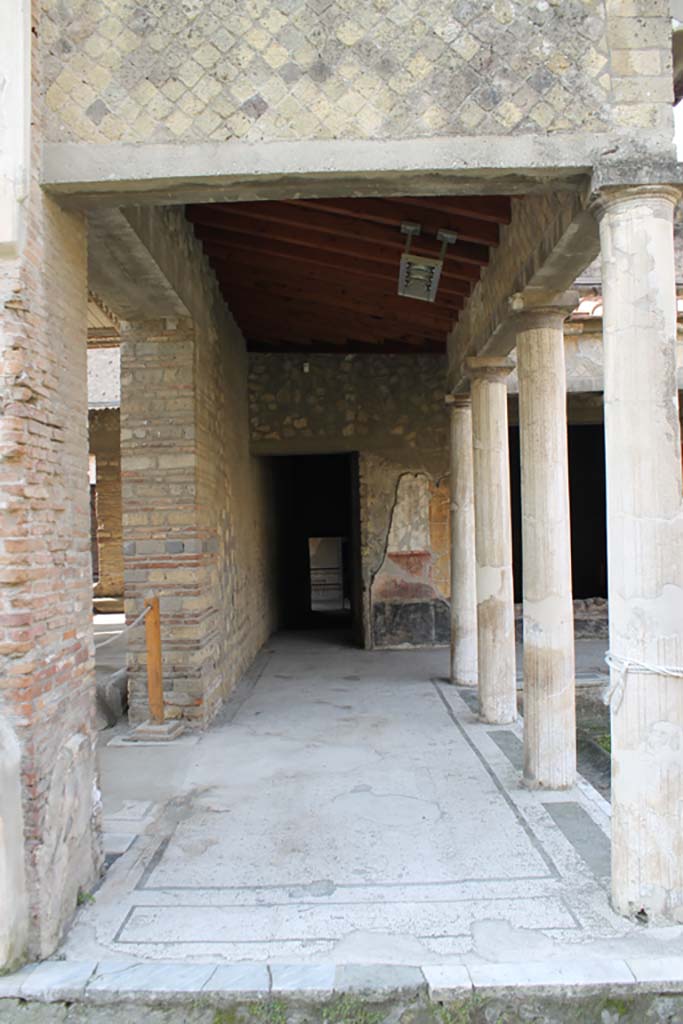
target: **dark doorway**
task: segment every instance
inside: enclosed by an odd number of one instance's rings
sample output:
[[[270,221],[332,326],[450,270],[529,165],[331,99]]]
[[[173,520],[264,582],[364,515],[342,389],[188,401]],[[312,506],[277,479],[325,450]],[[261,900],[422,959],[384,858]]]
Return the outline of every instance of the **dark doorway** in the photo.
[[[278,529],[278,590],[281,626],[286,629],[347,628],[353,631],[355,643],[362,645],[362,634],[358,478],[357,457],[353,454],[287,456],[274,458]]]
[[[568,425],[568,440],[573,598],[582,599],[607,596],[606,507],[604,445],[604,429],[601,425]],[[514,581],[515,601],[522,602],[522,546],[521,523],[520,448],[519,427],[510,426],[510,454]]]

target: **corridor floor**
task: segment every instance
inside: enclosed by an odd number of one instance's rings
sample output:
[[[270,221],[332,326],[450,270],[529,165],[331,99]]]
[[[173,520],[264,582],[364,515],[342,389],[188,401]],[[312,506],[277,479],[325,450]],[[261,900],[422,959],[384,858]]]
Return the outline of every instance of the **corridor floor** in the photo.
[[[126,745],[119,729],[102,734],[100,755],[106,852],[111,865],[93,901],[83,905],[60,953],[68,959],[435,964],[541,960],[572,956],[654,956],[683,951],[681,929],[641,929],[612,914],[608,903],[609,805],[582,779],[571,792],[531,793],[520,785],[521,730],[518,726],[495,728],[479,723],[463,693],[444,682],[448,652],[366,652],[347,646],[341,636],[282,634],[274,637],[211,730],[162,746]]]

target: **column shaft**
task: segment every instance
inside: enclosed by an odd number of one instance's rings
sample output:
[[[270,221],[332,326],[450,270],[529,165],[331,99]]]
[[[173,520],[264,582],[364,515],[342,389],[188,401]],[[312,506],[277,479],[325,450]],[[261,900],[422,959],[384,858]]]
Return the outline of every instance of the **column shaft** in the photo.
[[[524,780],[532,787],[565,788],[574,784],[576,765],[574,647],[571,565],[565,369],[563,323],[566,311],[545,309],[523,313],[516,317],[521,459],[524,615]]]
[[[649,666],[683,666],[683,515],[680,432],[676,383],[676,317],[673,230],[674,190],[654,186],[610,191],[603,198],[600,220],[604,306],[605,406],[608,524],[610,647],[621,668],[634,661]],[[621,702],[618,690],[612,705],[612,898],[620,913],[683,921],[683,679],[633,670],[627,672]],[[613,683],[619,684],[624,676],[612,669]]]
[[[468,371],[471,376],[474,480],[475,494],[475,539],[476,559],[478,668],[480,715],[485,722],[504,724],[514,721],[517,715],[510,495],[506,377],[513,365],[506,359],[469,359]]]
[[[450,678],[452,683],[471,686],[477,684],[477,619],[473,460],[472,439],[472,413],[470,396],[454,396],[450,409],[450,459],[451,601],[451,649]]]

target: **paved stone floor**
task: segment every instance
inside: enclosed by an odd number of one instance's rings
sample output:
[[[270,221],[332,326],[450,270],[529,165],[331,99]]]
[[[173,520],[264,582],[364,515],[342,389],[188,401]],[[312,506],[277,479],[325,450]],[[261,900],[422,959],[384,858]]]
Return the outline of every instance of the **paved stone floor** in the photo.
[[[281,634],[270,642],[216,724],[203,735],[191,735],[165,746],[126,745],[121,727],[101,734],[100,756],[106,848],[111,865],[92,903],[82,907],[59,955],[71,960],[145,960],[199,962],[466,964],[556,960],[576,957],[635,958],[683,953],[682,929],[643,929],[614,915],[608,905],[609,805],[583,779],[570,793],[533,793],[520,786],[521,730],[517,727],[493,728],[477,722],[470,694],[444,683],[448,652],[364,652],[345,645],[343,635]]]

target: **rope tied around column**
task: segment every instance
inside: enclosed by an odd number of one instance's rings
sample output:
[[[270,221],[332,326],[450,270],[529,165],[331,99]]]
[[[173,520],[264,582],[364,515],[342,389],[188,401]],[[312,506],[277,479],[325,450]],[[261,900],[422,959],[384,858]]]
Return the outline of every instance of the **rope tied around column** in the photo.
[[[95,651],[122,638],[127,633],[144,620],[146,616],[150,613],[152,607],[146,606],[133,622],[126,626],[118,633],[108,639],[103,641],[99,644],[95,644]]]
[[[609,706],[612,711],[616,713],[622,704],[629,672],[665,676],[670,678],[683,679],[683,668],[681,667],[651,665],[635,660],[624,658],[608,651],[604,660],[612,672],[612,676],[603,698],[605,704]]]

